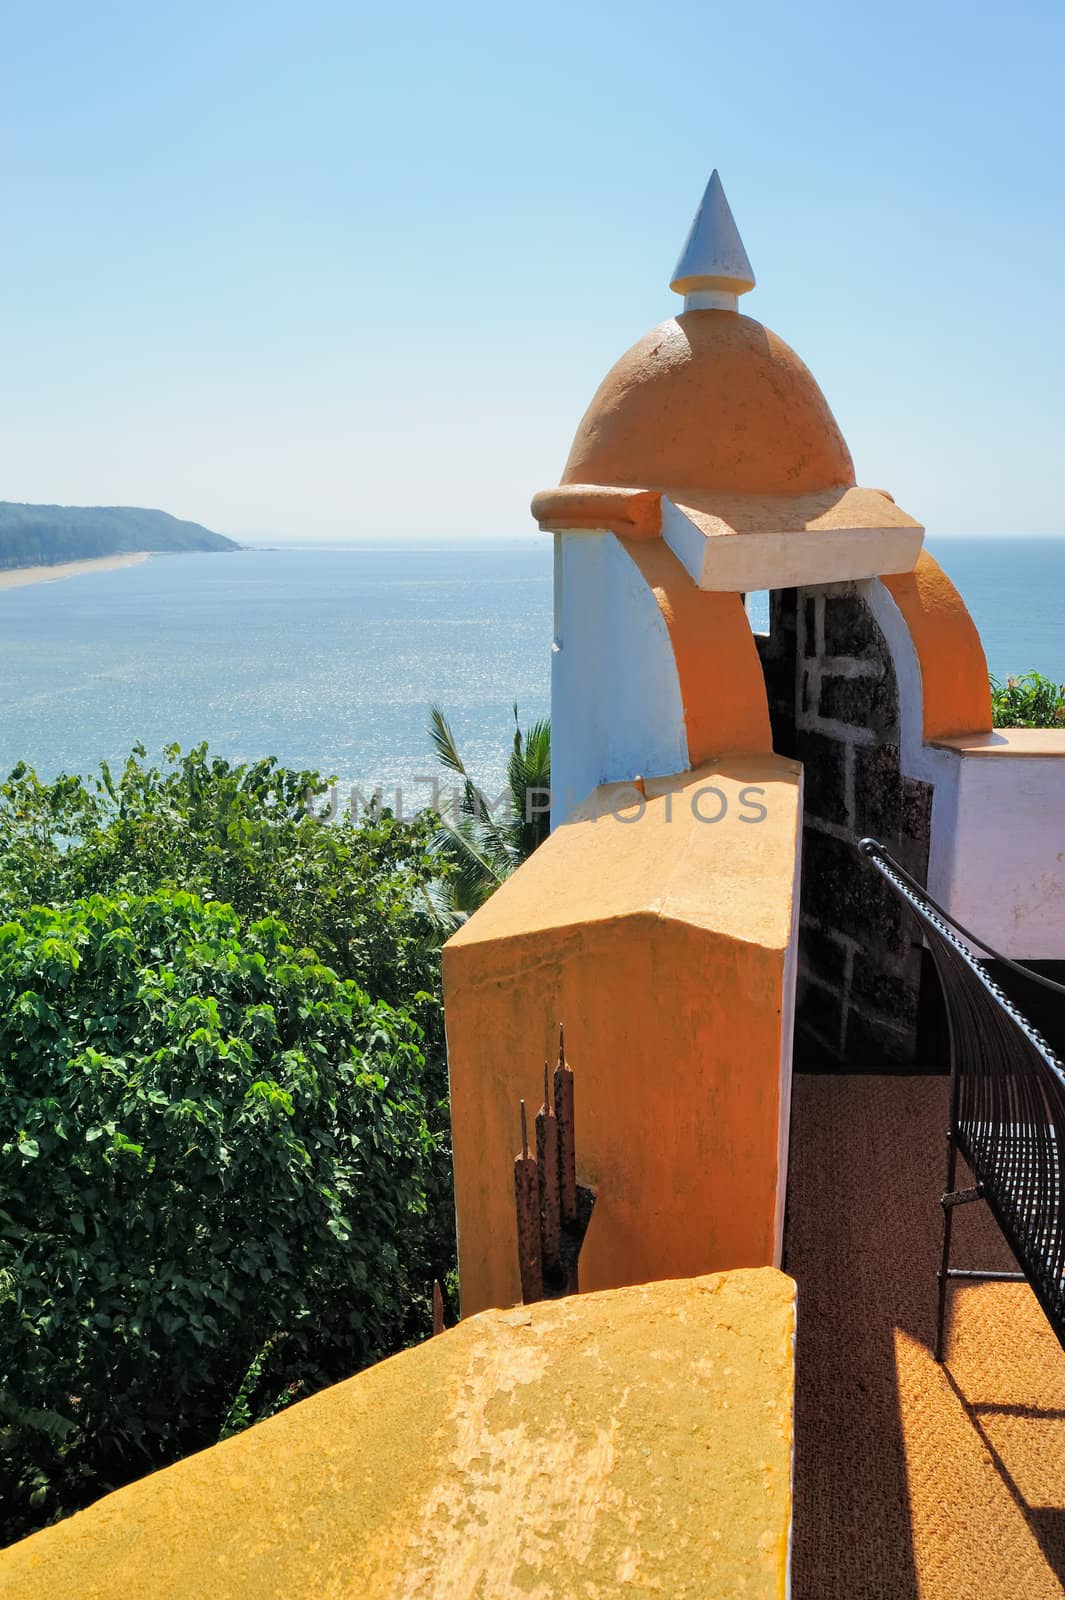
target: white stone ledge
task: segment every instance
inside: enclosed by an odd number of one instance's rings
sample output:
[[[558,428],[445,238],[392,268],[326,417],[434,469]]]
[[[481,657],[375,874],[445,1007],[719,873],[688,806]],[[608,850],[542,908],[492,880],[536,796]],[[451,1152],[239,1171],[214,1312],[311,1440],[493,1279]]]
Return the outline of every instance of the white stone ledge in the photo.
[[[716,591],[744,592],[856,581],[913,570],[923,541],[923,528],[916,526],[793,528],[736,532],[717,519],[698,518],[663,495],[662,504],[662,536],[700,588]]]

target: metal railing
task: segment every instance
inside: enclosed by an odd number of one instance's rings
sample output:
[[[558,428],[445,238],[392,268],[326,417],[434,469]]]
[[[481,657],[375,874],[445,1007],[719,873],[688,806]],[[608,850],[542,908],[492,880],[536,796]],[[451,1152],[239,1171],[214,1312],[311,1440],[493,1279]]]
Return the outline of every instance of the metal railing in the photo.
[[[858,846],[919,919],[941,982],[949,1025],[951,1054],[951,1081],[946,1190],[942,1198],[943,1230],[935,1352],[936,1361],[942,1361],[947,1287],[955,1279],[1029,1282],[1064,1348],[1065,1338],[1065,1068],[1040,1033],[992,979],[973,946],[998,963],[1060,994],[1065,1009],[1065,987],[1003,956],[960,925],[874,839],[863,839]],[[986,1200],[1022,1271],[1008,1273],[950,1267],[953,1209],[974,1200]],[[959,1150],[973,1173],[974,1188],[958,1190],[955,1184]]]

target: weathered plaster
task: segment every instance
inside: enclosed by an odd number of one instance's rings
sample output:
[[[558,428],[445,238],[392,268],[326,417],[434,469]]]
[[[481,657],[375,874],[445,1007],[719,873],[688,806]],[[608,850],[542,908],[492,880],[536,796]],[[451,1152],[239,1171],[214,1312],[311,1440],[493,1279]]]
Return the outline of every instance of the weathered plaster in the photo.
[[[518,1101],[539,1104],[541,1063],[561,1019],[576,1086],[578,1178],[599,1194],[580,1261],[580,1287],[593,1289],[735,1265],[779,1261],[785,1083],[790,1067],[790,1035],[784,1024],[793,976],[794,890],[799,833],[799,774],[794,763],[765,754],[718,761],[670,780],[646,781],[647,800],[623,785],[601,789],[561,827],[448,943],[443,954],[450,1081],[463,1313],[516,1299],[519,1293],[512,1168],[518,1134]]]
[[[853,464],[840,430],[810,371],[784,342],[756,321],[728,310],[695,310],[660,324],[634,345],[605,377],[577,431],[562,480],[563,484],[597,484],[680,490],[716,489],[765,495],[793,495],[854,484]]]
[[[6,1599],[153,1600],[551,1600],[570,1595],[603,1600],[628,1592],[703,1600],[782,1600],[786,1593],[791,1505],[795,1292],[791,1279],[767,1268],[661,1283],[486,1313],[337,1385],[228,1441],[104,1498],[93,1507],[0,1553],[0,1588]]]

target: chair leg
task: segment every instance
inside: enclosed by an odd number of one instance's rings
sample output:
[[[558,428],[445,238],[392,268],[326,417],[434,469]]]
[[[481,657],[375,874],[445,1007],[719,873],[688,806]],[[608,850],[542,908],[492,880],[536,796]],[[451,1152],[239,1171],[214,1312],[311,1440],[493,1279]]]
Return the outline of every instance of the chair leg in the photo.
[[[952,1128],[947,1135],[948,1153],[945,1189],[941,1203],[943,1215],[941,1259],[938,1275],[938,1294],[937,1317],[934,1351],[934,1360],[942,1364],[943,1356],[948,1276],[954,1206],[952,1202],[955,1181],[957,1153]]]

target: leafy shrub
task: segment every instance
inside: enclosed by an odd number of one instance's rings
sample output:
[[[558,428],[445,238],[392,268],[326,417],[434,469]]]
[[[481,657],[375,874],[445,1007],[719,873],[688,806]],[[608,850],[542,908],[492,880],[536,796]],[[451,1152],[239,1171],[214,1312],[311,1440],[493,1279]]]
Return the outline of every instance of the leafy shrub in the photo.
[[[1009,677],[1004,684],[992,676],[991,681],[993,716],[993,724],[997,727],[1035,727],[1048,728],[1065,726],[1065,685],[1059,685],[1035,670],[1017,676]]]
[[[169,1461],[410,1340],[427,1285],[410,1280],[424,1256],[426,1192],[441,1141],[433,1134],[423,1032],[409,1010],[376,998],[293,945],[283,924],[272,917],[245,923],[227,906],[170,889],[149,895],[95,896],[60,909],[22,909],[0,931],[0,1495],[2,1531],[9,1539]],[[142,818],[123,824],[145,836],[127,864],[140,871],[155,839],[172,840],[166,818],[155,828]],[[84,841],[72,843],[69,863],[53,863],[57,883],[79,871]],[[176,837],[159,859],[181,855]]]
[[[45,784],[22,762],[0,786],[0,921],[32,904],[63,905],[93,894],[150,894],[169,887],[231,905],[244,922],[274,916],[285,924],[296,946],[310,948],[342,978],[354,979],[373,999],[409,1009],[423,1031],[428,1112],[437,1145],[427,1177],[427,1209],[410,1275],[423,1286],[419,1314],[429,1327],[432,1278],[448,1280],[455,1252],[446,1065],[439,966],[440,927],[430,892],[446,869],[430,849],[435,822],[427,815],[404,822],[389,814],[328,824],[308,814],[309,794],[325,814],[327,785],[316,772],[287,770],[271,760],[236,765],[211,755],[203,744],[185,753],[173,744],[158,767],[146,761],[144,748],[137,745],[119,773],[104,764],[95,780],[66,776]]]
[[[94,780],[66,776],[46,785],[22,762],[0,787],[0,912],[33,903],[56,904],[97,893],[128,891],[147,894],[171,886],[230,904],[243,917],[280,916],[297,944],[311,948],[341,976],[354,978],[374,996],[397,1002],[438,988],[438,936],[426,890],[442,869],[430,852],[432,829],[427,818],[402,823],[390,814],[329,827],[307,813],[308,795],[325,796],[327,786],[317,773],[280,768],[272,759],[238,765],[210,755],[204,744],[184,753],[173,744],[160,768],[146,763],[144,748],[137,745],[117,776],[105,762]]]

